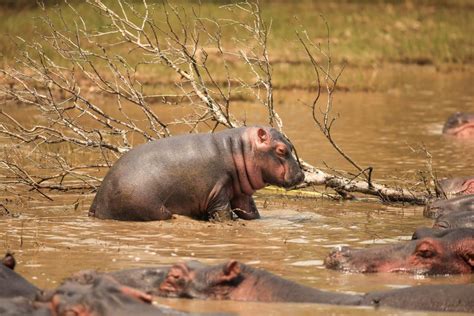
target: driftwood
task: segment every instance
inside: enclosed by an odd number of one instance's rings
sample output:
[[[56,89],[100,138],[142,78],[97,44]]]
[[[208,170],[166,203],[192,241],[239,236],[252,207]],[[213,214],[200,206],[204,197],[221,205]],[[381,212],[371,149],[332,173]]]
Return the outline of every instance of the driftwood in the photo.
[[[59,12],[54,23],[46,10],[42,21],[49,27],[49,34],[38,34],[38,40],[32,44],[18,38],[23,55],[16,59],[16,65],[0,69],[2,83],[0,90],[6,103],[31,106],[32,113],[41,119],[27,125],[14,117],[14,111],[0,110],[0,134],[6,136],[15,145],[4,152],[0,160],[0,168],[7,172],[4,184],[24,184],[48,198],[46,190],[95,190],[100,183],[99,171],[110,167],[113,161],[132,148],[133,144],[171,136],[174,130],[191,133],[245,125],[245,121],[237,119],[232,104],[235,97],[245,95],[266,110],[268,123],[284,133],[284,123],[274,107],[271,59],[268,45],[271,23],[263,20],[259,3],[247,2],[223,6],[222,10],[229,13],[230,18],[212,19],[201,15],[199,8],[186,9],[169,4],[150,5],[145,1],[138,7],[119,0],[113,7],[99,0],[87,0],[90,9],[107,21],[107,27],[93,29],[74,6],[66,3],[68,9],[76,13],[74,21],[68,20]],[[296,35],[315,72],[316,95],[308,113],[331,144],[356,170],[356,175],[329,174],[300,160],[307,177],[302,187],[321,185],[332,188],[343,197],[349,197],[352,192],[376,196],[383,201],[405,202],[423,204],[431,196],[399,188],[389,188],[373,182],[371,168],[362,168],[339,147],[330,134],[335,119],[332,115],[332,102],[342,70],[333,75],[330,47],[329,26],[326,45],[312,43],[306,31],[297,31]],[[168,76],[178,78],[172,84],[164,83],[160,91],[149,92],[141,71],[147,67],[155,67]],[[159,99],[164,106],[185,104],[187,111],[183,116],[165,120],[151,104]],[[106,110],[97,103],[97,96],[110,98],[115,104],[114,111]],[[76,163],[72,157],[79,154],[88,157],[88,163]],[[327,101],[324,107],[319,105],[321,92],[327,93]],[[213,68],[217,64],[220,69],[218,73]],[[132,61],[129,56],[140,56]]]

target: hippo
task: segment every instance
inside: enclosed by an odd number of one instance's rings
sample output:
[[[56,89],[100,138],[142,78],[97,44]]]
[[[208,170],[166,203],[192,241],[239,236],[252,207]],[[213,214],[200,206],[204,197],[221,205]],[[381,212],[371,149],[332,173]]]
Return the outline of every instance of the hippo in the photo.
[[[474,228],[458,228],[456,229],[440,230],[436,233],[428,229],[416,239],[398,244],[353,250],[347,247],[332,251],[325,259],[324,263],[327,268],[344,271],[364,273],[379,272],[399,272],[423,275],[456,274],[471,274],[474,270]]]
[[[16,273],[13,269],[15,265],[15,260],[11,254],[8,252],[2,260],[2,264],[0,264],[0,298],[11,298],[19,296],[24,297],[29,299],[33,299],[40,291],[38,288],[29,282],[20,275]]]
[[[171,267],[164,282],[160,286],[160,296],[171,297],[204,299],[269,302],[307,302],[343,305],[357,305],[361,300],[361,296],[348,294],[327,292],[307,287],[285,279],[263,270],[257,269],[234,260],[231,260],[223,264],[208,266],[195,261],[177,264]]]
[[[470,113],[456,112],[448,118],[443,127],[442,133],[446,135],[450,135],[461,138],[469,138],[474,137],[474,113]]]
[[[437,181],[436,190],[439,196],[444,196],[448,198],[455,197],[461,195],[474,194],[474,176],[466,176],[464,177],[446,178]]]
[[[459,312],[474,312],[474,284],[450,284],[448,285],[424,285],[385,291],[380,291],[367,293],[362,300],[361,305],[367,305],[377,307],[389,307],[416,310],[434,311]]]
[[[228,219],[232,211],[240,218],[248,220],[260,218],[252,196],[253,193],[269,184],[290,188],[304,181],[304,175],[297,160],[292,152],[293,148],[291,144],[283,135],[273,128],[255,126],[231,129],[211,134],[191,134],[161,139],[138,146],[125,154],[112,166],[101,184],[90,208],[89,215],[104,219],[145,221],[171,219],[173,214],[184,215],[199,219]]]
[[[327,292],[301,285],[295,282],[281,278],[267,271],[251,267],[234,260],[225,263],[210,266],[194,261],[177,264],[171,267],[165,280],[161,286],[161,296],[195,299],[230,300],[242,301],[273,302],[320,303],[338,305],[384,307],[391,307],[414,310],[447,311],[470,312],[474,311],[474,298],[473,294],[474,284],[448,285],[425,285],[393,290],[370,292],[362,295]]]
[[[474,194],[469,194],[445,200],[443,199],[437,200],[425,206],[423,213],[425,217],[436,219],[442,215],[453,212],[464,211],[474,211]]]

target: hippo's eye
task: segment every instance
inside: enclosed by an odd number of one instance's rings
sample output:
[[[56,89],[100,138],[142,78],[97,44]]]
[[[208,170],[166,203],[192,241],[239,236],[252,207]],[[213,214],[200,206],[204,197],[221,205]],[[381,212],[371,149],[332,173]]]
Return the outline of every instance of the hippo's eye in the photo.
[[[431,258],[435,256],[435,253],[431,250],[421,250],[416,254],[420,257],[425,258]]]
[[[281,156],[286,156],[287,152],[286,148],[282,147],[283,146],[278,146],[276,149],[276,153]]]

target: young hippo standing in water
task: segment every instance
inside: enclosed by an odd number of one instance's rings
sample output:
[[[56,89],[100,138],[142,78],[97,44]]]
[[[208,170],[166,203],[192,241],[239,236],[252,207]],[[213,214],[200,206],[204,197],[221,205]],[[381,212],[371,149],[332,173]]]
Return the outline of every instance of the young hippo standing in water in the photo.
[[[173,214],[186,215],[196,218],[207,219],[225,216],[233,211],[241,219],[255,219],[260,217],[252,197],[253,193],[269,184],[285,187],[291,187],[303,181],[304,175],[292,152],[292,146],[283,135],[273,128],[263,127],[248,127],[227,130],[211,134],[193,134],[167,138],[150,142],[135,148],[120,158],[110,170],[104,179],[90,208],[89,215],[106,219],[129,220],[169,220]]]

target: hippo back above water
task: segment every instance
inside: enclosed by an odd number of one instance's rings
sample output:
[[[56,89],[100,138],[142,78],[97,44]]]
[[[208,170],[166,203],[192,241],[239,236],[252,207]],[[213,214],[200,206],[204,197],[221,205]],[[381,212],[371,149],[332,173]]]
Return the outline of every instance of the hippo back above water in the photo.
[[[273,128],[261,127],[248,127],[227,130],[211,134],[191,134],[157,140],[138,146],[120,158],[109,171],[101,185],[90,208],[89,215],[94,217],[122,220],[161,220],[170,219],[173,214],[185,215],[202,219],[207,219],[233,212],[239,217],[245,219],[259,218],[259,214],[252,197],[253,193],[269,184],[285,187],[291,187],[303,181],[304,175],[292,152],[292,146],[283,135]]]

